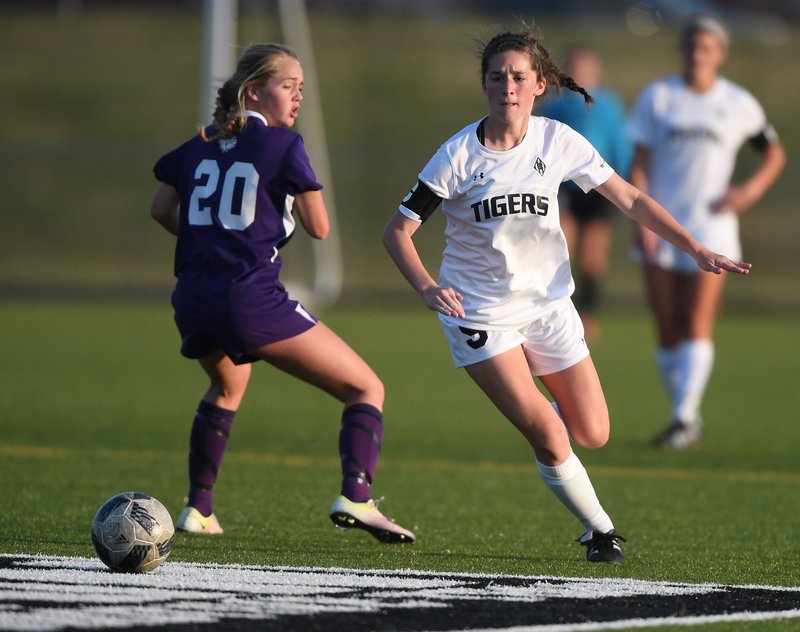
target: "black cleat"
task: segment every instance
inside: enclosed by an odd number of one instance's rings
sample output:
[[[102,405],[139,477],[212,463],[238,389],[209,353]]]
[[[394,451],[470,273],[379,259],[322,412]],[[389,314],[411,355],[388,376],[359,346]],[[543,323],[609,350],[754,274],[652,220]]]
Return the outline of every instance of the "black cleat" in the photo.
[[[598,531],[593,531],[590,539],[583,541],[578,538],[578,542],[587,548],[587,553],[586,557],[589,562],[600,562],[619,565],[623,565],[625,561],[619,542],[626,540],[613,529],[605,533]]]

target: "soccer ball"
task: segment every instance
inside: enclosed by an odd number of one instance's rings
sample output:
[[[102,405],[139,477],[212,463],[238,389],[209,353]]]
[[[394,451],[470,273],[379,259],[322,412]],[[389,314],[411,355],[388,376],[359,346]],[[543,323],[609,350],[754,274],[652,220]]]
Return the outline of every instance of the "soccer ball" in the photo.
[[[92,524],[92,541],[98,557],[111,569],[123,572],[150,572],[166,560],[173,546],[174,526],[170,514],[161,502],[147,494],[139,492],[125,492],[113,496],[101,506],[94,517]]]

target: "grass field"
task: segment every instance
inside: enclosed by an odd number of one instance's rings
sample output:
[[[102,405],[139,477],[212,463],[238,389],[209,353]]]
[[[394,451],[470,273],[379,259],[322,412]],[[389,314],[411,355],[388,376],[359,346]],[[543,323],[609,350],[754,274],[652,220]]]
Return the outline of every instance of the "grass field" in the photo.
[[[705,407],[708,430],[703,446],[681,453],[656,451],[647,440],[666,420],[666,408],[651,360],[649,324],[639,315],[607,315],[594,354],[612,411],[613,437],[604,450],[579,452],[619,530],[629,538],[624,568],[587,565],[573,540],[581,529],[538,479],[526,444],[451,363],[435,318],[425,312],[351,308],[326,313],[324,319],[353,344],[383,377],[388,391],[385,445],[374,490],[387,497],[385,511],[415,529],[420,541],[411,547],[381,547],[362,533],[339,533],[329,524],[325,511],[338,491],[338,404],[263,364],[257,366],[218,481],[216,509],[227,531],[223,538],[210,540],[179,536],[171,559],[255,564],[393,568],[750,584],[800,585],[797,529],[800,428],[796,422],[800,395],[794,384],[799,333],[792,320],[728,316],[718,331],[718,362]],[[4,407],[0,448],[0,496],[4,505],[0,552],[92,556],[88,525],[97,506],[115,492],[134,489],[153,493],[177,516],[185,493],[187,437],[194,405],[206,385],[197,367],[179,357],[169,309],[162,304],[3,303],[0,327],[6,333],[0,379],[0,397]]]

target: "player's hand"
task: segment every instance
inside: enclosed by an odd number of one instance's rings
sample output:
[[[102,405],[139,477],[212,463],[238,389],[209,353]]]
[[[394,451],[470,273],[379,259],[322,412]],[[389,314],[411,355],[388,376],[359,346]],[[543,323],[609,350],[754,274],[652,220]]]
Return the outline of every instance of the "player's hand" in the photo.
[[[465,313],[461,303],[463,296],[452,288],[443,288],[437,285],[429,288],[422,292],[421,296],[428,308],[444,315],[463,318]]]
[[[725,256],[713,252],[703,247],[696,256],[696,260],[699,268],[704,271],[720,274],[724,270],[745,275],[749,274],[752,264],[733,260]]]

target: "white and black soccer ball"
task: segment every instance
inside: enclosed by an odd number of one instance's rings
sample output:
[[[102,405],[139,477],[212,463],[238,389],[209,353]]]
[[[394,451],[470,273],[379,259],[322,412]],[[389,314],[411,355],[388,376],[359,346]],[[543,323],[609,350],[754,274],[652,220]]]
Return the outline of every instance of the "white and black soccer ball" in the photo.
[[[174,527],[172,519],[168,511],[161,502],[147,494],[139,492],[125,492],[113,496],[101,506],[94,517],[92,524],[92,542],[99,558],[111,569],[122,572],[150,572],[166,560],[173,546]]]

